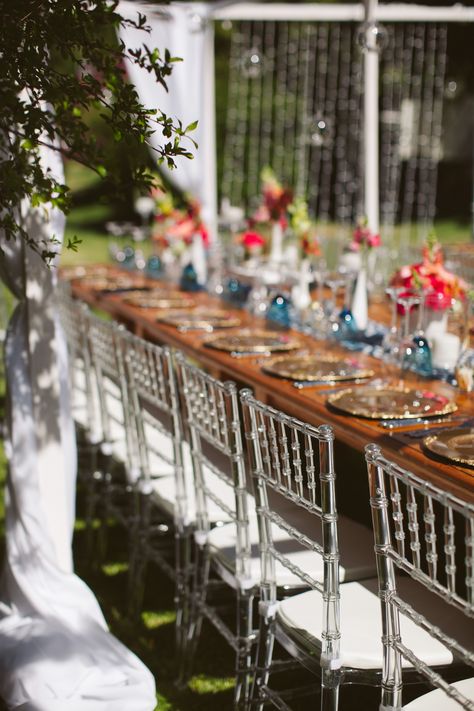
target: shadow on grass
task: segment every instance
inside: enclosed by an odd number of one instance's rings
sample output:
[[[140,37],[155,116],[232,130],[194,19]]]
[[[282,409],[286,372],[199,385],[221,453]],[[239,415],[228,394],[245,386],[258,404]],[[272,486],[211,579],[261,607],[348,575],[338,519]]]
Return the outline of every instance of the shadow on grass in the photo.
[[[155,676],[158,693],[158,711],[221,711],[232,708],[234,677],[234,658],[232,652],[216,632],[208,625],[204,625],[193,676],[186,690],[178,690],[173,683],[178,672],[174,650],[174,591],[171,582],[153,565],[149,566],[141,621],[137,623],[127,619],[127,592],[126,533],[119,527],[111,527],[109,549],[106,562],[96,570],[92,568],[85,550],[85,531],[76,529],[74,548],[77,573],[88,583],[96,595],[112,632],[143,660]]]

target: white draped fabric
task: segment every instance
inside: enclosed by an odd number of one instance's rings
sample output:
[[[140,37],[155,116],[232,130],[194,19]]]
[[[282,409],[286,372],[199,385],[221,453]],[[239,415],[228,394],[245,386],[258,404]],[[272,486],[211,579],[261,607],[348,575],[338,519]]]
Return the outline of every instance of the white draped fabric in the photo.
[[[66,345],[59,325],[55,297],[56,268],[48,269],[35,251],[25,246],[21,239],[7,242],[3,239],[0,255],[0,275],[19,302],[8,326],[5,348],[5,365],[7,381],[7,431],[6,446],[9,468],[6,496],[6,558],[0,587],[0,695],[11,709],[37,711],[153,711],[156,703],[153,676],[136,657],[108,632],[106,623],[93,593],[73,572],[71,546],[75,513],[76,446],[69,402]],[[52,234],[61,242],[65,218],[58,210],[24,210],[27,233],[39,243],[42,238],[48,242]],[[44,160],[61,180],[62,166],[58,155],[50,150]]]
[[[210,229],[211,239],[215,234],[217,207],[214,99],[214,44],[213,23],[208,17],[209,9],[205,3],[173,3],[161,7],[122,1],[118,9],[123,16],[136,20],[139,11],[147,16],[147,24],[151,29],[150,34],[128,27],[123,27],[119,36],[127,48],[136,49],[146,44],[150,49],[157,47],[162,54],[168,49],[173,57],[179,57],[184,61],[173,64],[172,74],[166,78],[168,92],[144,69],[129,61],[127,65],[128,74],[137,91],[140,101],[148,108],[156,108],[175,119],[179,119],[185,127],[194,121],[199,120],[198,127],[191,135],[198,144],[198,150],[183,140],[183,145],[188,145],[195,159],[176,158],[177,168],[169,173],[169,178],[180,189],[198,198],[202,206],[203,219]],[[161,130],[156,130],[151,140],[154,147],[159,146],[170,140],[163,137]]]

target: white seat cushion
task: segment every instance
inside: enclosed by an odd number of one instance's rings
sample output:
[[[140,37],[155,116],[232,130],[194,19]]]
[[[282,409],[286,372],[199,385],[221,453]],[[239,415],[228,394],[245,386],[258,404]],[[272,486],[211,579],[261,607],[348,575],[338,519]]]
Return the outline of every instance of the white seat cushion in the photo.
[[[459,711],[460,705],[455,701],[447,696],[445,692],[439,689],[436,689],[416,699],[403,707],[403,711]],[[474,703],[474,677],[450,684],[468,699]]]
[[[377,580],[363,581],[362,583],[353,582],[340,585],[341,635],[341,659],[344,666],[359,669],[378,669],[382,667],[382,631],[380,602],[377,593]],[[315,590],[293,596],[279,603],[276,617],[282,624],[303,646],[310,647],[321,640],[323,616],[323,596]],[[437,622],[444,620],[449,628],[444,631],[466,644],[470,630],[466,624],[466,617],[440,599],[428,593],[425,588],[409,578],[400,578],[398,582],[399,596],[411,603],[414,608],[426,615]],[[401,637],[404,644],[431,667],[453,663],[452,653],[444,646],[404,616],[400,614]],[[412,666],[403,659],[403,666]],[[426,608],[428,599],[430,607]]]
[[[373,536],[367,528],[340,515],[338,524],[341,559],[340,566],[340,581],[368,578],[376,574],[373,550]],[[317,581],[323,581],[323,561],[321,556],[302,547],[283,530],[276,525],[272,525],[272,533],[275,547],[290,558],[291,562],[298,566]],[[236,525],[231,523],[210,532],[209,542],[215,553],[227,567],[233,568],[235,564]],[[254,512],[250,519],[249,532],[251,544],[251,578],[257,584],[260,579],[259,539],[257,522]],[[301,579],[276,560],[276,577],[279,585],[303,586]],[[310,523],[312,527],[312,537],[318,539],[317,535],[319,527],[318,521],[314,517],[299,509],[298,513],[307,520],[301,528],[308,530]],[[295,506],[287,503],[279,496],[273,495],[270,499],[273,508],[290,505],[293,511]]]

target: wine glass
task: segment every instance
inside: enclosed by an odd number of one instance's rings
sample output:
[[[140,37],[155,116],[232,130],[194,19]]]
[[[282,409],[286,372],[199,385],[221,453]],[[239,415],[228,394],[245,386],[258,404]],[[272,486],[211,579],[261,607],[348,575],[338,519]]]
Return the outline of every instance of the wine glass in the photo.
[[[413,380],[417,376],[429,376],[432,374],[431,351],[423,330],[423,310],[422,306],[423,300],[422,295],[417,293],[403,293],[398,295],[397,303],[402,310],[404,316],[402,338],[399,351],[399,362],[402,373],[403,381]],[[416,307],[418,307],[416,327],[412,329],[412,315]]]
[[[383,358],[387,363],[396,364],[399,362],[399,355],[401,335],[398,320],[398,297],[403,291],[403,287],[389,286],[385,288],[386,295],[391,299],[391,320],[389,328],[385,334],[382,342]]]
[[[337,297],[339,290],[345,286],[346,282],[346,273],[339,270],[329,272],[326,274],[325,283],[330,290],[331,294],[330,301],[330,309],[326,325],[327,338],[337,337],[340,329],[339,312],[340,314],[337,304]]]

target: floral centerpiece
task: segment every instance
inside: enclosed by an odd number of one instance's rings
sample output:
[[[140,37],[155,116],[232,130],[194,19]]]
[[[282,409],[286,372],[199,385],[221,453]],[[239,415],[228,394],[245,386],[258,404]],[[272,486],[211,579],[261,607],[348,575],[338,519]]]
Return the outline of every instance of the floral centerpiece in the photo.
[[[271,228],[271,239],[270,260],[277,262],[281,262],[283,255],[283,250],[282,252],[284,231],[288,224],[288,209],[293,197],[292,191],[281,184],[270,167],[267,167],[262,170],[261,176],[262,188],[262,202],[249,220],[250,226],[270,224]]]
[[[246,259],[252,259],[261,255],[265,248],[267,241],[265,237],[260,233],[254,230],[248,230],[237,236],[236,241],[239,244],[244,248]]]
[[[355,252],[359,252],[362,250],[369,250],[381,246],[382,243],[380,234],[372,231],[368,226],[368,221],[365,217],[359,219],[353,233],[351,242],[349,246],[350,251]]]
[[[409,292],[426,292],[426,306],[437,311],[445,310],[451,306],[453,299],[466,300],[468,286],[464,280],[446,269],[444,265],[444,259],[441,246],[434,236],[430,236],[423,248],[422,261],[409,265],[404,265],[396,272],[391,281],[392,286],[400,287]]]
[[[432,235],[424,245],[421,262],[403,266],[396,272],[391,281],[392,285],[401,289],[402,296],[414,293],[423,294],[423,329],[432,351],[432,361],[434,366],[450,370],[454,368],[465,338],[466,320],[465,310],[468,292],[468,287],[465,281],[445,268],[441,245]]]
[[[155,190],[154,195],[157,208],[152,233],[152,238],[160,253],[169,249],[174,256],[180,256],[190,247],[196,235],[200,236],[205,248],[209,243],[209,234],[201,216],[201,207],[199,201],[192,197],[187,197],[184,208],[175,207],[172,196],[160,190]]]
[[[296,197],[288,207],[288,211],[290,218],[289,223],[291,230],[296,238],[299,252],[302,259],[321,256],[321,252],[315,226],[309,215],[307,202],[301,197]]]

